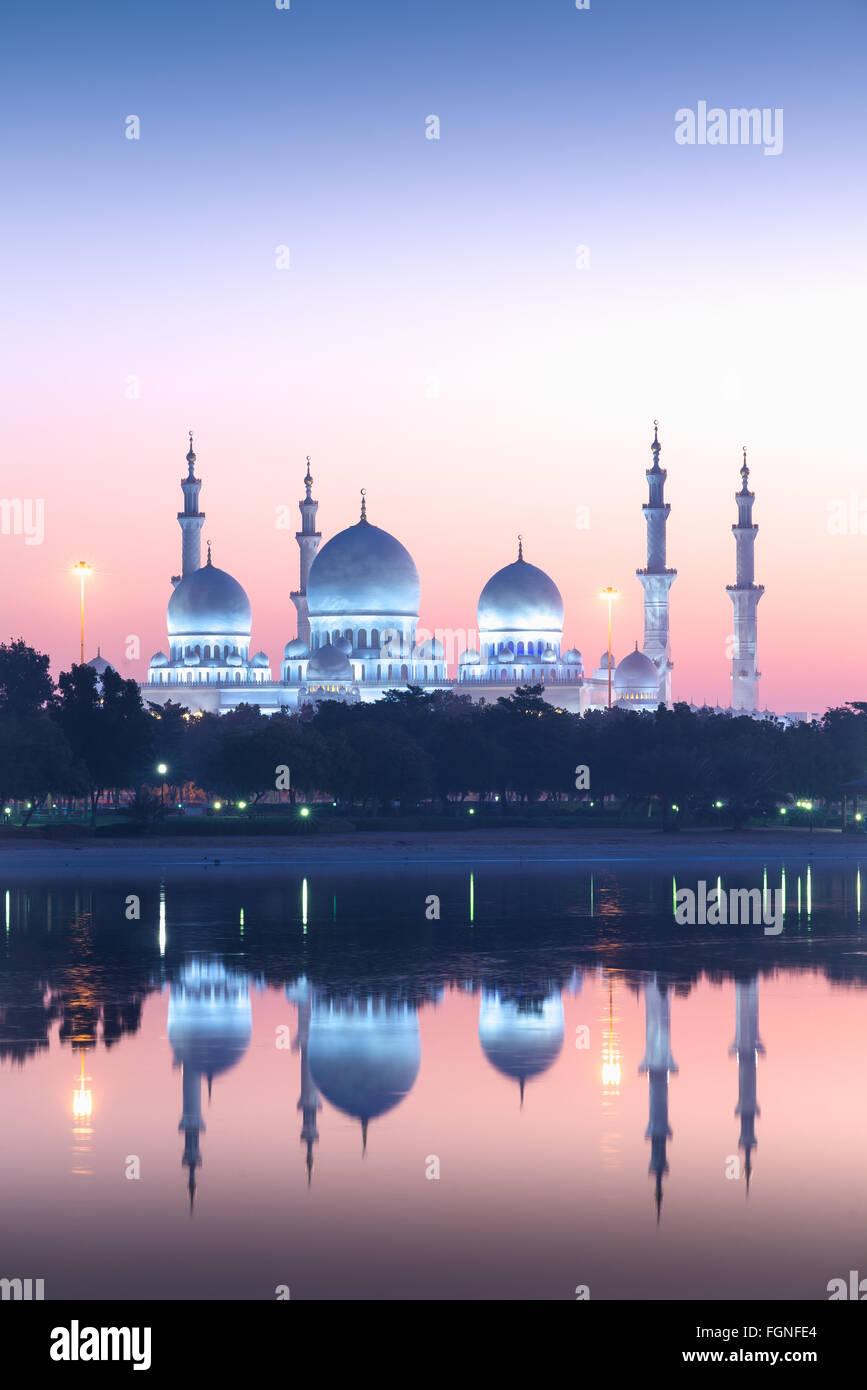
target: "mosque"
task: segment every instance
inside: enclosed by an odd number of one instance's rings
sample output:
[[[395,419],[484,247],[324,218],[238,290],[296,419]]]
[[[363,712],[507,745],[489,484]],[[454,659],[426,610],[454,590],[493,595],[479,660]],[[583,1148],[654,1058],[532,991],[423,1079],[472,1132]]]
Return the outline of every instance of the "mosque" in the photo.
[[[635,572],[644,592],[644,641],[618,663],[604,651],[597,667],[586,671],[581,651],[564,643],[564,602],[555,581],[525,557],[520,536],[516,558],[499,569],[483,587],[477,606],[478,643],[450,656],[440,637],[419,630],[420,580],[414,560],[398,539],[369,520],[363,489],[359,521],[322,544],[309,461],[301,510],[299,586],[290,596],[297,614],[297,634],[286,643],[278,677],[263,651],[252,652],[252,607],[240,582],[213,563],[210,541],[204,566],[201,562],[201,533],[206,517],[199,507],[200,484],[191,434],[186,477],[182,479],[183,509],[176,516],[182,532],[182,573],[174,577],[167,612],[168,651],[153,655],[141,693],[149,703],[181,702],[193,711],[226,712],[242,704],[256,704],[265,712],[298,709],[327,698],[349,703],[379,700],[386,692],[415,684],[429,692],[452,689],[482,700],[510,694],[520,685],[542,685],[546,700],[573,713],[614,704],[627,709],[652,709],[672,702],[669,593],[678,571],[667,567],[666,530],[670,507],[663,497],[667,473],[660,465],[661,446],[655,424],[647,479],[649,495],[643,506],[647,530],[647,563]],[[733,708],[741,713],[757,710],[756,607],[764,589],[753,582],[753,550],[756,534],[745,454],[736,527],[737,583],[728,589],[736,611],[732,669]]]

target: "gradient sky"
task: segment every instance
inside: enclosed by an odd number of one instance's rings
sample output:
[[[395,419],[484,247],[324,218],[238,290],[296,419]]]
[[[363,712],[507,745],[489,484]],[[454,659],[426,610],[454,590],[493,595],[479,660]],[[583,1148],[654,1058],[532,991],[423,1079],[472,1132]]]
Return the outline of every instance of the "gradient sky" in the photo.
[[[865,48],[867,12],[857,1],[705,4],[566,0],[440,0],[439,4],[296,0],[283,12],[272,3],[87,4],[44,11],[14,0],[6,7],[2,57],[5,333],[0,421],[5,497],[45,499],[45,543],[0,535],[5,637],[22,635],[64,668],[78,657],[76,559],[92,562],[86,646],[141,679],[151,653],[164,646],[169,577],[180,569],[179,509],[187,430],[193,428],[214,560],[242,581],[253,603],[254,640],[278,671],[283,644],[297,630],[288,592],[297,584],[296,505],[309,452],[325,538],[357,519],[359,487],[367,487],[369,516],[407,544],[421,572],[423,626],[472,630],[479,589],[524,538],[525,556],[550,572],[566,599],[566,636],[594,667],[607,638],[600,586],[619,586],[614,652],[622,656],[641,635],[644,474],[656,415],[668,470],[674,697],[728,701],[734,505],[742,443],[748,444],[756,502],[761,696],[772,708],[812,710],[865,695],[859,625],[850,616],[867,571],[867,496],[863,412]],[[676,145],[674,112],[698,103],[784,109],[784,150]],[[829,532],[829,506],[854,499],[855,535]],[[141,660],[124,660],[127,636],[140,638]],[[277,529],[277,508],[292,507],[292,531]],[[425,139],[427,116],[440,117],[441,140]],[[141,139],[124,138],[130,114],[141,118]],[[290,247],[290,269],[276,269],[276,247]],[[576,268],[576,246],[589,246],[590,267]]]

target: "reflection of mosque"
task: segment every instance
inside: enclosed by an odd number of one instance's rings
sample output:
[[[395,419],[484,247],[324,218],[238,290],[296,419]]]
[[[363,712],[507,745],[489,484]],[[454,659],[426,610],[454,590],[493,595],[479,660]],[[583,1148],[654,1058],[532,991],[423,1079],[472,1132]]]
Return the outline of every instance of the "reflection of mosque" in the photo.
[[[179,1127],[186,1137],[182,1163],[189,1171],[188,1187],[191,1211],[196,1189],[196,1169],[201,1166],[200,1135],[205,1128],[201,1107],[202,1080],[207,1079],[209,1100],[214,1078],[233,1068],[247,1051],[252,1032],[249,976],[228,970],[219,960],[194,960],[186,964],[170,988],[167,1031],[175,1065],[182,1068],[183,1112]]]

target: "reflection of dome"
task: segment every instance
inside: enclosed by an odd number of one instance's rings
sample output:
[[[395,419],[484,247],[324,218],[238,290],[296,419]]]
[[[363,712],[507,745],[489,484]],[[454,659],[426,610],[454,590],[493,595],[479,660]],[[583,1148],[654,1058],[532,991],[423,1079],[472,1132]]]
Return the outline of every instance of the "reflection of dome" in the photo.
[[[420,1067],[421,1047],[417,1011],[408,1005],[388,1005],[370,998],[339,1004],[314,1003],[310,1026],[308,1059],[313,1080],[325,1098],[340,1111],[364,1121],[383,1114],[399,1104],[414,1084]]]
[[[287,642],[284,648],[284,658],[300,659],[303,660],[308,658],[309,654],[309,649],[306,642],[302,639],[297,637]]]
[[[325,679],[331,681],[352,681],[354,677],[353,668],[345,653],[332,644],[327,644],[315,650],[308,663],[307,670],[307,680]]]
[[[635,650],[624,658],[616,668],[614,676],[614,688],[619,693],[627,692],[656,697],[659,687],[659,674],[653,662],[645,655],[639,651],[636,643]]]
[[[228,971],[219,961],[193,960],[184,966],[179,977],[170,987],[167,1031],[175,1062],[199,1071],[211,1078],[233,1067],[246,1052],[252,1034],[252,1023],[248,976]]]
[[[234,636],[249,639],[252,625],[251,605],[243,588],[232,576],[209,563],[181,579],[169,599],[167,614],[168,631],[170,638],[211,634],[224,637]]]
[[[317,554],[310,569],[307,584],[308,607],[311,618],[348,615],[417,617],[420,603],[420,588],[418,572],[410,554],[398,540],[387,532],[363,520],[339,533],[326,543]]]
[[[558,632],[562,631],[564,610],[562,597],[557,587],[547,574],[535,566],[519,559],[496,573],[486,584],[479,599],[477,621],[480,632],[510,630],[538,633],[549,631]]]
[[[481,660],[480,654],[476,649],[467,649],[459,656],[459,665],[479,665]]]
[[[498,992],[483,990],[479,1021],[479,1039],[485,1056],[498,1071],[523,1083],[528,1078],[542,1073],[551,1066],[561,1051],[564,1037],[564,1016],[561,996],[557,993],[543,1000],[536,997],[503,999]]]

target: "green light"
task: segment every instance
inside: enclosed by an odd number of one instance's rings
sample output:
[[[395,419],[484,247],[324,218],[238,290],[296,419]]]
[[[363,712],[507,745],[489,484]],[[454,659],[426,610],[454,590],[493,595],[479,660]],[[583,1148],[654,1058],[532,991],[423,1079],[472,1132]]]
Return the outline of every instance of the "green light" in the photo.
[[[308,806],[302,806],[299,813],[302,818],[308,817],[310,813]]]
[[[476,813],[475,812],[474,808],[469,808],[468,814],[470,815],[474,815]]]
[[[781,815],[785,815],[787,814],[787,810],[784,806],[780,808],[780,813]]]
[[[723,807],[723,802],[719,800],[717,800],[714,804],[715,808],[719,809]]]
[[[222,802],[216,801],[213,806],[213,809],[219,811],[222,807]]]
[[[165,776],[168,770],[167,765],[163,763],[158,763],[156,770],[160,776]]]
[[[237,803],[238,809],[243,810],[247,808],[247,801],[242,800]]]

